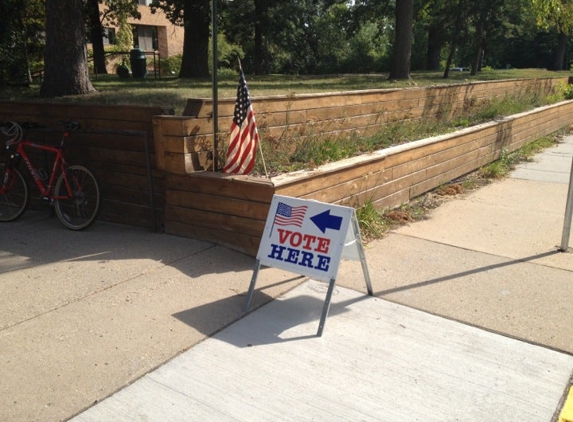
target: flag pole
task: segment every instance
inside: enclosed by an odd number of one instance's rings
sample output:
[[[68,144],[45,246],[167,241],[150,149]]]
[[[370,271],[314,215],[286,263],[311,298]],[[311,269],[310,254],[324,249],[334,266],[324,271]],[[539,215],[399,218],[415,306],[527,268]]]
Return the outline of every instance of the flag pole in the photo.
[[[218,86],[217,69],[218,59],[217,36],[218,31],[217,26],[217,8],[216,6],[217,0],[212,0],[212,8],[211,12],[212,22],[212,87],[213,119],[213,172],[218,172],[218,141],[217,137],[218,131]]]
[[[258,145],[262,161],[266,177],[269,179],[271,178],[269,177],[263,152],[260,139],[260,133],[259,135],[259,140]],[[237,58],[238,62],[238,66],[241,73],[243,72],[241,62],[240,57]]]

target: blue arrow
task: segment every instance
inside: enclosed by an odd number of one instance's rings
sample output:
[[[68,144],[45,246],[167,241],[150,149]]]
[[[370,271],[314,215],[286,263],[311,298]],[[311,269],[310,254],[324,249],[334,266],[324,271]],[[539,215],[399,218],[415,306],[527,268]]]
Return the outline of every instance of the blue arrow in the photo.
[[[342,223],[343,217],[331,215],[329,210],[328,210],[309,218],[324,234],[327,228],[335,230],[340,230]]]

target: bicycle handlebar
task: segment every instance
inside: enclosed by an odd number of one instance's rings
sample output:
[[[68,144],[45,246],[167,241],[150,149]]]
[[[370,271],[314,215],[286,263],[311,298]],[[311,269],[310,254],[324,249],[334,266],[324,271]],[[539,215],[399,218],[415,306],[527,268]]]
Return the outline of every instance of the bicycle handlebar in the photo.
[[[21,125],[15,122],[10,121],[1,122],[0,131],[1,133],[10,138],[6,143],[6,146],[10,146],[10,145],[18,143],[22,138],[23,134],[23,130]]]
[[[65,131],[75,131],[81,128],[81,124],[77,121],[69,120],[62,120],[57,123],[63,127]]]
[[[37,122],[26,122],[20,123],[12,121],[0,121],[0,133],[10,138],[6,143],[6,147],[16,144],[22,140],[24,129],[42,128]],[[81,128],[81,124],[77,121],[69,120],[62,120],[57,123],[62,126],[65,132],[75,131]]]

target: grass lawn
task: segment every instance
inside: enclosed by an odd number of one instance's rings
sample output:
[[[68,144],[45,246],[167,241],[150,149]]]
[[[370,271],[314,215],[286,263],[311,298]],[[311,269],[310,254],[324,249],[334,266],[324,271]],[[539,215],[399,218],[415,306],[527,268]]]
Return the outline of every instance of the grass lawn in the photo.
[[[443,79],[443,72],[412,72],[410,80],[390,81],[387,74],[302,76],[284,75],[266,75],[262,76],[246,75],[250,93],[252,98],[273,95],[289,95],[307,93],[332,92],[371,89],[403,88],[419,86],[431,86],[491,80],[526,78],[540,78],[569,76],[571,72],[555,72],[542,69],[511,69],[479,72],[477,76],[470,76],[470,72],[450,72],[449,79]],[[213,89],[211,79],[181,79],[174,77],[154,78],[150,76],[144,79],[120,79],[116,74],[92,76],[92,83],[97,90],[94,94],[53,99],[42,99],[39,94],[40,84],[33,84],[29,87],[0,87],[0,100],[23,101],[30,100],[41,101],[101,104],[130,104],[172,107],[179,116],[185,106],[186,100],[190,98],[212,98]],[[225,75],[218,78],[218,98],[235,98],[239,76]]]

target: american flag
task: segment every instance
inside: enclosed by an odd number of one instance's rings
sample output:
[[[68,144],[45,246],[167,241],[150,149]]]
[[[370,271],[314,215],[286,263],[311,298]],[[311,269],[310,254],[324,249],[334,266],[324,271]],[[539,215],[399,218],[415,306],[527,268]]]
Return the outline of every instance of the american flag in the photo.
[[[281,226],[293,225],[301,228],[308,206],[301,206],[293,207],[281,202],[278,203],[276,214],[275,212],[274,224]]]
[[[256,153],[259,137],[253,109],[243,71],[241,68],[233,121],[231,127],[230,143],[223,171],[224,173],[247,174],[251,171],[255,163]]]

